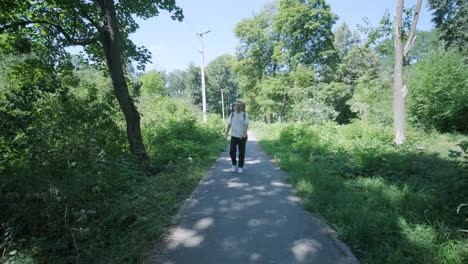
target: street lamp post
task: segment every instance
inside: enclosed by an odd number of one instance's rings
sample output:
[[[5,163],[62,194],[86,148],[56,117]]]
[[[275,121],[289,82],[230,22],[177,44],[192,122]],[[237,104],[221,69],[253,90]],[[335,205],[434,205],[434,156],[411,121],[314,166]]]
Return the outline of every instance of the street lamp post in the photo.
[[[222,113],[223,121],[225,124],[225,116],[224,107],[224,103],[223,92],[224,92],[222,88],[220,89],[221,93],[221,97],[222,109]]]
[[[196,34],[200,37],[201,43],[201,48],[200,52],[202,56],[201,74],[202,88],[202,103],[203,119],[205,123],[207,120],[206,101],[206,93],[205,84],[204,65],[204,54],[203,39],[203,35],[204,35],[210,32],[212,30],[208,30],[208,31],[202,33],[198,33]]]

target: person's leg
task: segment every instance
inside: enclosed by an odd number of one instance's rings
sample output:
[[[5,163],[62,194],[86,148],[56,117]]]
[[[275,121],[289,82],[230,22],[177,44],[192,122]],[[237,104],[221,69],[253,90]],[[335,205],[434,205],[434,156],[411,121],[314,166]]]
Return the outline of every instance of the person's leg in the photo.
[[[231,137],[230,146],[230,155],[233,167],[234,166],[238,165],[237,164],[236,158],[237,146],[238,143],[236,139],[239,139],[235,137]]]
[[[245,152],[246,147],[246,143],[247,139],[245,138],[239,140],[239,168],[243,168],[244,164]]]

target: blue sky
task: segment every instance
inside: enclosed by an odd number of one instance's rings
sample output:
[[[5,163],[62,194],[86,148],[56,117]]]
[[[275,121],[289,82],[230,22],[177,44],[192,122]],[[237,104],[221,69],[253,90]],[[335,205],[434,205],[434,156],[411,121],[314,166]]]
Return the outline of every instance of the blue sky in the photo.
[[[250,17],[259,12],[270,0],[176,0],[177,4],[183,9],[185,18],[183,22],[172,21],[167,12],[163,11],[159,16],[148,20],[138,20],[140,27],[130,38],[139,46],[144,46],[152,52],[152,64],[148,64],[146,70],[161,70],[172,71],[176,69],[186,69],[189,63],[193,62],[196,66],[201,66],[200,41],[195,33],[213,30],[204,36],[205,66],[211,61],[222,54],[235,54],[235,49],[239,42],[235,37],[233,31],[235,25],[243,19]],[[397,0],[327,0],[333,12],[339,16],[339,20],[335,26],[339,25],[345,21],[352,30],[357,30],[356,24],[363,24],[363,17],[367,17],[373,26],[377,26],[380,19],[387,9],[393,17],[395,11]],[[426,30],[432,29],[431,16],[426,6],[428,2],[424,1],[417,29]],[[418,0],[407,0],[404,7],[410,7],[415,5]]]

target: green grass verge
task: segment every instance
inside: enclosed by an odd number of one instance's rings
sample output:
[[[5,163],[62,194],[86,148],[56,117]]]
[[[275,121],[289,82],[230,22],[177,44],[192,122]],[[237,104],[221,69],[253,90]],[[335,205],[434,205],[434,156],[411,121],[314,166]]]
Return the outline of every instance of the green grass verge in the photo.
[[[24,217],[23,227],[17,225],[1,226],[2,236],[0,251],[0,263],[133,263],[140,263],[143,255],[167,229],[181,204],[198,184],[200,180],[225,147],[226,142],[221,136],[217,136],[196,150],[204,155],[179,160],[170,164],[168,171],[152,175],[145,174],[135,164],[124,159],[107,164],[102,164],[87,173],[82,169],[83,175],[75,175],[61,185],[29,197],[12,197],[13,193],[8,193],[11,201],[19,201],[15,206],[19,210],[28,209],[24,216],[17,213],[18,217]],[[36,228],[22,236],[18,235],[18,230],[26,228]]]
[[[262,148],[279,162],[281,168],[289,173],[289,180],[304,199],[306,208],[312,212],[321,214],[337,232],[339,237],[352,248],[353,253],[364,263],[467,263],[468,243],[466,234],[460,230],[467,229],[467,210],[457,213],[457,205],[468,202],[468,176],[465,161],[449,159],[445,151],[456,148],[456,143],[468,138],[460,135],[421,134],[417,131],[411,131],[408,143],[402,147],[392,146],[392,129],[375,127],[359,123],[343,126],[330,124],[318,127],[310,127],[303,125],[267,125],[255,123],[252,127],[253,133],[259,138]],[[439,150],[434,146],[442,146]]]
[[[218,139],[206,146],[207,156],[182,163],[177,164],[172,171],[161,173],[155,176],[147,177],[135,185],[132,194],[122,202],[127,203],[127,208],[128,216],[134,221],[124,230],[115,230],[115,237],[109,242],[113,244],[107,250],[106,254],[92,254],[99,257],[99,261],[93,260],[93,262],[104,263],[136,263],[140,262],[145,250],[148,250],[170,226],[173,217],[177,212],[182,203],[190,194],[225,147],[225,140]]]

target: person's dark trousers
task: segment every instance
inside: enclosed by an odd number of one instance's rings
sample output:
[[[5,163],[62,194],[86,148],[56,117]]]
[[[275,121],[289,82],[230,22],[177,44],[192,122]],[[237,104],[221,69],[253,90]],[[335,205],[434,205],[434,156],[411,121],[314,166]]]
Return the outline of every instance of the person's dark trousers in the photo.
[[[239,148],[239,159],[238,166],[239,168],[243,168],[244,164],[245,152],[247,138],[243,138],[243,139],[236,137],[231,137],[230,146],[230,155],[232,163],[235,166],[237,164],[236,157],[237,148]]]

